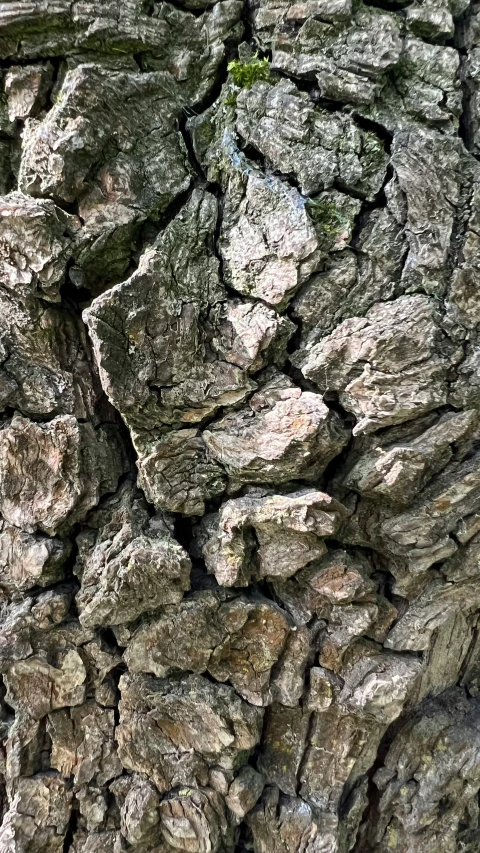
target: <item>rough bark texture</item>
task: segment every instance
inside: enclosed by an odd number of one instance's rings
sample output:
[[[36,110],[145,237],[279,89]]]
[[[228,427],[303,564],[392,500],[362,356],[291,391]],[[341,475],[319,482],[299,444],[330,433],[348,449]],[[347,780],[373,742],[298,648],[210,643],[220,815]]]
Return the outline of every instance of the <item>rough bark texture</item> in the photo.
[[[1,853],[479,853],[480,839],[480,3],[476,0],[9,0],[0,4],[0,829]]]

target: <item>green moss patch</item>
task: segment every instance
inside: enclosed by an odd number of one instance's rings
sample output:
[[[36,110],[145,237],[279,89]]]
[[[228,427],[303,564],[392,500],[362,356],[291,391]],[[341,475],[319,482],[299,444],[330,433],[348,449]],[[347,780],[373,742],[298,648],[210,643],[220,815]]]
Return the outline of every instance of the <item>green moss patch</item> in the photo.
[[[326,199],[310,199],[307,203],[307,209],[310,216],[317,226],[320,226],[326,236],[333,237],[345,228],[345,220],[335,204]]]
[[[262,80],[267,82],[270,78],[269,58],[260,59],[257,52],[248,62],[242,62],[239,60],[233,60],[228,65],[228,70],[235,85],[240,88],[246,89],[250,89],[256,82]]]

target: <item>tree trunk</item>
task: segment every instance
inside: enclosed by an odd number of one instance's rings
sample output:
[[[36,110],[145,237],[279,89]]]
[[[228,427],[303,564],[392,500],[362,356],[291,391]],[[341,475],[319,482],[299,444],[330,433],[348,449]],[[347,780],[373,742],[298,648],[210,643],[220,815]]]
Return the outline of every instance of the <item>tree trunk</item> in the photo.
[[[0,4],[0,451],[1,726],[0,853],[476,853],[480,848],[480,0],[452,0],[237,0],[11,0]]]

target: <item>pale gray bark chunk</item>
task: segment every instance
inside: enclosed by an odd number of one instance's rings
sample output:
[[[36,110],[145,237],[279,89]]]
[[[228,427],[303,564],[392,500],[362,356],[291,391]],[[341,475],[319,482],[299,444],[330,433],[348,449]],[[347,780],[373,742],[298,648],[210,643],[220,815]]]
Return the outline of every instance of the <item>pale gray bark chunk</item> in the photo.
[[[311,853],[336,853],[336,820],[331,816],[323,815],[301,798],[285,796],[274,786],[269,786],[265,791],[262,800],[248,816],[246,820],[251,830],[257,849],[279,853],[299,853],[303,850],[307,850]]]
[[[388,188],[389,202],[393,214],[405,219],[405,233],[409,249],[402,276],[402,283],[411,290],[420,288],[438,298],[443,294],[448,275],[451,244],[458,240],[458,231],[472,191],[472,182],[478,175],[478,164],[467,153],[459,139],[447,139],[441,134],[421,129],[414,129],[396,134],[393,141],[392,154],[392,163],[395,173],[395,182]]]
[[[186,853],[217,853],[221,850],[232,850],[232,833],[227,821],[225,806],[222,798],[219,793],[208,788],[182,788],[182,790],[168,794],[160,803],[160,816],[161,830],[167,843],[176,850],[186,851]]]
[[[409,599],[416,596],[434,576],[428,574],[429,567],[452,556],[461,548],[459,554],[467,556],[463,546],[480,531],[480,523],[478,511],[480,495],[477,471],[478,461],[478,427],[463,444],[460,440],[450,461],[418,494],[413,494],[405,509],[399,512],[396,508],[364,498],[356,503],[355,511],[347,520],[342,531],[343,537],[353,543],[376,549],[388,557],[390,570],[396,577],[395,587],[399,594]]]
[[[468,52],[468,57],[466,62],[465,75],[469,87],[471,112],[470,125],[470,132],[472,139],[472,151],[477,155],[480,149],[480,123],[479,119],[480,93],[479,77],[480,73],[480,53],[479,40],[478,36]]]
[[[27,67],[13,67],[7,72],[5,80],[5,92],[7,96],[8,115],[11,121],[18,119],[22,120],[35,115],[46,105],[49,92],[53,82],[54,68],[50,62],[43,65],[31,65]]]
[[[292,304],[294,319],[300,321],[302,333],[299,346],[317,342],[330,333],[346,318],[365,314],[376,302],[385,301],[400,295],[401,287],[400,283],[406,249],[402,227],[387,208],[368,213],[364,220],[355,244],[355,252],[348,248],[329,257],[323,270],[312,276],[295,297]]]
[[[122,834],[129,844],[136,845],[144,843],[154,842],[156,833],[154,829],[158,826],[160,819],[159,807],[160,803],[159,794],[152,783],[146,781],[141,777],[134,776],[121,808],[121,826]]]
[[[272,176],[266,176],[250,171],[242,202],[238,205],[238,190],[236,180],[232,179],[233,189],[227,188],[219,249],[224,261],[224,275],[226,283],[245,295],[259,298],[283,311],[297,290],[324,262],[328,251],[337,251],[347,245],[352,235],[355,218],[362,204],[335,190],[323,193],[314,199],[306,199],[294,188]]]
[[[186,552],[171,535],[161,516],[150,518],[142,499],[133,492],[129,482],[89,520],[89,527],[78,539],[79,555],[75,569],[81,578],[81,589],[76,598],[81,624],[87,627],[128,623],[164,604],[178,603],[190,585],[190,560]]]
[[[225,281],[238,291],[248,296],[260,298],[279,309],[283,308],[298,288],[319,265],[321,258],[320,243],[303,198],[298,191],[273,177],[251,174],[248,178],[244,198],[239,207],[233,196],[233,210],[229,210],[229,197],[227,192],[226,209],[219,246],[224,262]]]
[[[45,424],[39,424],[17,415],[0,430],[0,509],[6,521],[28,533],[39,530],[52,535],[82,519],[107,491],[113,491],[125,467],[115,428],[102,427],[96,432],[90,424],[79,423],[72,416],[61,416]]]
[[[43,121],[28,120],[24,141],[19,180],[20,188],[31,195],[53,197],[67,203],[79,199],[79,210],[88,233],[95,235],[113,223],[117,226],[130,223],[154,210],[162,210],[190,184],[190,176],[184,143],[176,127],[177,106],[168,80],[163,73],[133,74],[127,71],[116,74],[93,64],[84,64],[67,73],[55,104]],[[135,97],[135,110],[128,109],[129,101]]]
[[[199,422],[217,412],[219,408],[241,402],[254,387],[245,369],[238,366],[235,359],[218,352],[216,343],[224,318],[221,306],[227,298],[218,277],[218,262],[211,249],[217,215],[217,206],[214,196],[196,189],[186,206],[160,235],[153,247],[143,255],[138,269],[131,278],[96,299],[84,314],[92,338],[103,387],[129,424],[139,429],[168,425],[184,426]],[[250,335],[240,325],[238,338],[246,337],[248,347]],[[250,363],[256,366],[258,350],[250,351]]]
[[[244,89],[238,94],[236,126],[239,134],[250,144],[257,148],[275,168],[284,174],[293,174],[300,184],[302,193],[307,194],[330,188],[336,180],[342,185],[371,199],[381,187],[385,174],[387,156],[380,139],[370,132],[360,130],[351,118],[337,115],[315,108],[306,95],[302,93],[290,81],[282,80],[274,85],[264,82],[258,82],[250,89]]]
[[[428,39],[435,39],[450,38],[454,33],[454,18],[462,14],[466,9],[468,5],[464,0],[429,0],[421,4],[417,2],[413,3],[406,11],[406,18],[410,29]]]
[[[73,853],[117,853],[121,848],[121,837],[119,832],[109,830],[94,832],[80,828],[75,834],[72,843],[72,849]]]
[[[180,785],[207,785],[209,766],[219,766],[231,770],[245,762],[260,738],[263,713],[263,709],[252,707],[238,697],[230,686],[212,684],[200,675],[183,676],[179,679],[157,679],[138,675],[123,675],[120,681],[120,723],[117,729],[120,759],[125,768],[147,774],[162,793]]]
[[[438,560],[449,556],[457,550],[456,540],[451,534],[458,531],[465,543],[478,529],[477,513],[480,495],[477,471],[477,453],[468,458],[460,464],[456,461],[446,468],[444,473],[433,482],[419,497],[412,508],[401,514],[383,522],[380,527],[381,535],[392,553],[407,556],[413,567],[418,571],[424,570]],[[474,521],[466,535],[462,536],[466,525],[468,531],[469,521]]]
[[[388,432],[380,442],[370,450],[367,446],[359,459],[342,479],[347,486],[356,490],[363,496],[381,504],[385,502],[400,507],[408,506],[416,497],[420,489],[430,481],[433,475],[441,471],[452,459],[456,444],[467,441],[478,432],[478,414],[473,410],[457,413],[448,413],[414,439],[396,444],[388,443]]]
[[[272,15],[270,11],[272,0],[262,0],[254,19],[254,24],[263,43],[273,48],[273,66],[295,76],[317,76],[324,97],[360,104],[370,104],[380,88],[382,75],[398,63],[402,51],[401,22],[397,15],[358,3],[353,18],[350,4],[335,4],[329,15],[318,14],[315,4],[308,3],[292,5],[288,2],[284,4],[280,15]],[[296,26],[292,33],[289,17]]]
[[[200,430],[194,428],[178,430],[155,437],[154,432],[134,432],[132,437],[137,454],[138,484],[143,490],[148,500],[159,509],[171,512],[179,512],[185,515],[203,515],[205,511],[205,501],[221,494],[226,489],[226,477],[222,466],[211,457]]]
[[[385,644],[387,648],[412,651],[429,650],[429,670],[440,668],[438,673],[429,672],[429,689],[423,695],[438,693],[445,687],[455,684],[458,680],[465,661],[466,652],[471,646],[476,628],[476,612],[478,608],[478,577],[479,538],[477,533],[465,547],[444,563],[445,572],[442,578],[434,577],[419,595],[412,600],[408,609],[395,624],[389,633]],[[457,633],[453,655],[448,648],[442,648],[445,639],[451,643],[453,633]],[[435,674],[437,683],[433,683]]]
[[[312,0],[302,3],[294,2],[290,0],[267,0],[267,2],[252,3],[253,19],[257,33],[265,42],[276,26],[284,22],[302,22],[310,16],[316,16],[320,19],[330,23],[347,21],[351,16],[352,10],[352,0]]]
[[[203,437],[212,457],[222,464],[229,476],[233,490],[243,483],[271,483],[278,484],[299,479],[311,481],[317,478],[348,441],[348,433],[337,414],[327,408],[320,395],[296,387],[287,376],[280,374],[270,379],[249,401],[248,405],[212,423],[209,429],[204,430]]]
[[[480,307],[477,294],[477,285],[479,273],[478,254],[480,222],[480,184],[478,180],[478,175],[474,173],[475,180],[469,184],[469,192],[466,227],[461,252],[457,265],[452,274],[446,301],[446,308],[447,322],[455,328],[456,332],[461,334],[460,330],[469,337],[475,335],[480,318]]]
[[[42,298],[23,296],[18,285],[11,290],[0,289],[0,409],[14,408],[29,416],[74,415],[81,419],[91,418],[96,419],[95,408],[101,394],[101,386],[93,371],[84,329],[70,311],[44,302]]]
[[[145,54],[146,67],[168,72],[182,105],[190,99],[195,102],[204,98],[215,78],[215,74],[225,55],[225,40],[238,37],[241,33],[240,21],[242,6],[237,0],[227,0],[217,3],[213,10],[204,10],[204,14],[197,17],[166,2],[156,3],[149,15],[149,7],[141,0],[109,0],[105,2],[70,0],[23,0],[7,4],[8,8],[0,9],[0,55],[5,58],[15,54],[21,58],[30,58],[96,52],[105,60],[120,57],[125,65],[130,54]]]
[[[408,696],[414,694],[422,669],[420,662],[407,656],[379,654],[373,649],[359,654],[344,670],[345,681],[333,685],[333,701],[323,710],[314,712],[300,772],[300,794],[322,810],[336,817],[344,786],[348,781],[351,786],[366,772],[377,752],[382,736],[389,726],[400,714]],[[335,748],[335,743],[341,740],[343,748],[340,754]]]
[[[352,543],[376,549],[389,557],[389,569],[396,577],[396,592],[409,598],[417,595],[429,581],[428,570],[434,563],[446,560],[480,531],[477,505],[479,493],[476,472],[477,459],[478,425],[476,410],[468,410],[463,413],[449,413],[439,418],[434,414],[417,422],[363,439],[338,475],[339,480],[360,491],[369,491],[359,500],[355,500],[355,510],[347,520],[342,535]],[[349,502],[340,485],[339,495],[348,506]]]
[[[360,554],[353,554],[339,549],[327,553],[320,559],[315,559],[290,579],[274,579],[273,586],[277,596],[299,625],[305,625],[316,615],[323,618],[329,618],[331,606],[349,604],[355,601],[365,601],[371,603],[375,601],[376,586],[369,576],[369,566]]]
[[[241,696],[253,705],[267,705],[271,700],[271,679],[273,667],[281,671],[281,661],[292,626],[290,621],[280,608],[261,598],[230,597],[212,592],[200,592],[173,608],[167,608],[158,619],[139,628],[128,645],[124,658],[131,672],[149,672],[162,677],[184,670],[201,674],[207,672],[217,680],[230,683]]]
[[[287,638],[286,645],[279,663],[275,670],[271,683],[271,695],[275,702],[279,702],[286,706],[293,707],[297,705],[304,693],[305,687],[307,666],[312,656],[313,636],[307,627],[295,625]]]
[[[452,691],[441,698],[424,704],[403,725],[390,746],[384,761],[374,776],[374,782],[380,794],[377,813],[367,829],[370,849],[376,852],[385,850],[427,853],[440,845],[449,853],[458,850],[459,834],[463,816],[472,807],[471,802],[478,787],[478,700],[468,702],[461,691]]]
[[[138,455],[139,485],[143,488],[148,499],[159,508],[188,515],[202,515],[205,510],[205,501],[223,492],[226,485],[226,477],[222,466],[213,458],[199,429],[183,429],[160,435],[151,430],[133,432],[132,437]],[[209,343],[228,371],[228,364],[250,372],[258,370],[270,360],[282,363],[286,358],[285,348],[287,340],[295,327],[285,318],[281,318],[271,309],[260,303],[243,303],[230,300],[219,305],[219,311],[210,317],[215,323],[214,336]]]
[[[114,745],[114,732],[115,726],[113,710],[104,708],[91,700],[83,705],[67,710],[57,710],[49,715],[47,728],[52,741],[52,766],[65,778],[73,777],[74,784],[77,789],[90,782],[102,786],[123,771]]]
[[[421,296],[404,296],[392,302],[376,304],[364,318],[352,318],[344,321],[326,338],[296,354],[294,360],[306,378],[313,380],[321,391],[332,390],[338,392],[341,404],[358,418],[353,434],[360,434],[412,419],[446,403],[447,399],[447,375],[453,348],[442,334],[434,300]]]
[[[130,671],[134,673],[147,672],[162,678],[180,670],[190,670],[200,674],[206,672],[214,648],[223,641],[226,633],[225,628],[216,620],[223,596],[211,591],[195,592],[191,598],[186,598],[176,607],[167,606],[159,617],[140,627],[133,635],[124,654],[124,658]]]
[[[7,689],[8,701],[14,708],[38,720],[53,710],[82,704],[85,698],[86,680],[87,673],[82,659],[76,650],[70,649],[64,656],[59,667],[55,667],[39,656],[31,656],[8,665],[4,678]]]
[[[17,408],[27,415],[73,414],[82,419],[92,416],[100,391],[100,386],[92,370],[84,330],[70,308],[55,304],[61,301],[60,287],[65,282],[67,266],[75,252],[80,223],[77,217],[67,214],[49,200],[35,200],[18,192],[13,192],[0,199],[0,408]]]
[[[78,625],[70,623],[64,624],[67,618],[72,599],[72,593],[65,585],[52,590],[43,591],[34,598],[30,595],[24,597],[23,601],[9,603],[3,600],[0,625],[0,663],[7,666],[13,661],[26,659],[33,654],[40,654],[54,663],[60,660],[64,650],[74,648],[79,644],[93,639],[87,632],[77,632]],[[39,701],[43,701],[45,697],[40,696]]]
[[[333,537],[340,527],[345,511],[343,506],[326,494],[311,488],[285,495],[249,496],[228,501],[222,507],[218,514],[206,517],[200,528],[198,536],[207,567],[223,586],[247,586],[252,577],[289,577],[326,552],[324,537]]]
[[[247,764],[240,772],[230,786],[226,799],[226,803],[230,810],[239,818],[243,818],[254,806],[261,795],[264,787],[264,777]]]
[[[388,80],[377,101],[364,111],[366,115],[392,130],[403,130],[412,125],[428,125],[454,137],[458,129],[462,108],[462,92],[459,79],[460,59],[458,52],[454,48],[441,45],[435,45],[408,35],[405,39],[394,85]]]
[[[224,261],[223,274],[227,283],[243,294],[260,298],[283,311],[297,289],[324,260],[328,251],[337,251],[345,246],[351,238],[355,220],[361,205],[360,201],[333,189],[311,200],[274,175],[260,171],[257,164],[247,158],[241,149],[241,141],[235,129],[235,111],[230,100],[239,96],[238,88],[229,78],[218,101],[203,114],[190,118],[187,124],[196,154],[210,180],[220,182],[225,191],[219,248]]]
[[[78,319],[67,309],[46,303],[40,298],[23,296],[17,287],[10,291],[3,289],[0,293],[0,406],[2,410],[10,408],[18,409],[23,414],[34,417],[50,417],[58,414],[75,416],[82,420],[89,418],[97,422],[102,413],[97,407],[101,393],[101,387],[93,368],[88,348],[86,333]],[[105,419],[112,420],[112,413],[104,410]]]
[[[71,546],[70,541],[49,537],[39,534],[32,535],[24,532],[13,526],[1,521],[0,526],[0,587],[11,596],[17,597],[27,590],[35,586],[48,586],[63,579],[64,573],[64,564],[70,554]]]
[[[252,3],[255,34],[263,47],[272,49],[272,67],[297,78],[316,79],[322,96],[328,99],[353,105],[360,114],[372,119],[393,131],[417,123],[430,124],[452,134],[456,132],[461,111],[461,88],[458,76],[460,60],[456,49],[432,42],[451,37],[453,26],[452,10],[447,3],[409,4],[406,11],[407,32],[400,16],[392,11],[357,2],[352,16],[350,4],[342,3],[331,4],[278,2],[274,0],[261,0]],[[453,14],[460,15],[462,10],[460,6]]]
[[[18,780],[18,789],[4,818],[0,831],[0,850],[5,853],[15,850],[19,853],[61,853],[69,824],[72,798],[66,782],[53,773],[45,773]]]
[[[219,308],[218,315],[214,315],[216,327],[212,345],[215,352],[226,361],[236,365],[250,373],[254,373],[271,363],[281,367],[286,359],[286,347],[289,339],[296,330],[295,325],[284,316],[280,316],[275,310],[260,302],[229,300]],[[281,228],[278,241],[287,239],[285,231]],[[224,268],[222,272],[225,280],[228,285],[228,277]],[[265,302],[269,302],[265,295],[260,295]]]
[[[67,214],[49,199],[34,199],[19,192],[13,192],[0,199],[0,277],[3,287],[14,293],[19,292],[29,295],[36,295],[53,302],[60,302],[59,286],[64,282],[67,263],[73,253],[75,237],[81,226],[77,217]]]

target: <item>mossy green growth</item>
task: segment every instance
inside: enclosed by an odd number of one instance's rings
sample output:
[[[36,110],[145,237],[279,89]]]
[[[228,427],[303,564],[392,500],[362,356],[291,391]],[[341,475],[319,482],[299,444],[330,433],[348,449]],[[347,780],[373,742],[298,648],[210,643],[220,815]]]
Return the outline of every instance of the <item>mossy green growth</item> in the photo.
[[[396,78],[400,76],[411,78],[417,70],[417,64],[409,58],[402,56],[396,64],[390,70],[392,77]]]
[[[233,89],[226,97],[224,102],[227,107],[231,107],[234,108],[236,107],[237,99],[237,92]]]
[[[342,231],[346,224],[343,216],[334,203],[326,199],[310,199],[307,203],[307,209],[310,216],[317,226],[320,226],[326,236],[333,237]]]
[[[269,58],[260,59],[257,52],[248,62],[242,62],[239,60],[233,60],[228,65],[228,71],[232,78],[233,82],[238,88],[249,89],[259,80],[268,81],[270,77]]]

